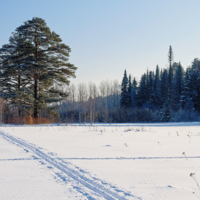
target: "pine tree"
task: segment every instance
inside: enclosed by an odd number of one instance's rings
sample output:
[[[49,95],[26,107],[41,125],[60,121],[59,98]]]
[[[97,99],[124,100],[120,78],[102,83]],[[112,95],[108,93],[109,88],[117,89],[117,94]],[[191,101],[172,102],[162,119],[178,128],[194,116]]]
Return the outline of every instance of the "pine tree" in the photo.
[[[126,70],[124,71],[124,75],[121,86],[121,92],[120,107],[123,108],[127,108],[128,106],[128,80]]]
[[[14,70],[12,75],[13,77],[17,75],[20,79],[24,77],[25,83],[28,79],[28,84],[25,84],[24,89],[29,93],[33,100],[33,101],[28,102],[33,109],[34,117],[37,118],[39,117],[39,109],[47,108],[48,104],[57,102],[67,97],[67,93],[62,90],[61,86],[70,84],[69,83],[68,77],[75,77],[75,73],[76,67],[68,62],[70,50],[68,46],[63,43],[59,35],[54,32],[51,32],[49,27],[48,27],[43,19],[39,18],[35,18],[27,21],[16,29],[16,34],[19,36],[16,40],[16,44],[15,53],[10,56],[3,58],[3,63],[7,59],[9,63],[15,64]],[[16,74],[18,69],[20,73]]]
[[[27,108],[26,109],[30,107],[31,95],[30,97],[31,92],[27,90],[26,86],[29,85],[30,81],[30,76],[27,72],[21,59],[22,54],[18,51],[18,46],[20,46],[19,39],[19,34],[17,33],[13,33],[11,37],[9,39],[9,44],[3,45],[0,51],[1,63],[0,80],[3,98],[7,101],[10,105],[18,107],[19,112],[19,116],[21,115],[21,111],[23,108]]]

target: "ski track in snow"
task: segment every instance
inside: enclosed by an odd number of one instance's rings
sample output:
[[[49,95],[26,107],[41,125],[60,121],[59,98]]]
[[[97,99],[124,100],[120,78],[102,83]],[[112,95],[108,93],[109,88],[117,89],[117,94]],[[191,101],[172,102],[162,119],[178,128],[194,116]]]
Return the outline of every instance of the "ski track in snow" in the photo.
[[[186,157],[182,156],[183,157],[178,156],[180,157],[115,157],[111,158],[113,157],[107,158],[83,158],[85,157],[81,158],[61,158],[64,160],[150,160],[165,159],[163,160],[168,159],[186,159]],[[192,159],[200,158],[200,156],[187,156],[188,160],[189,158]]]
[[[142,199],[127,192],[122,191],[111,185],[93,177],[89,176],[91,178],[89,178],[84,175],[88,172],[86,172],[77,167],[76,166],[76,170],[72,169],[67,165],[72,165],[71,163],[67,162],[64,161],[64,159],[56,157],[51,153],[46,154],[40,150],[41,148],[34,146],[31,144],[19,138],[16,138],[7,133],[0,131],[0,135],[7,140],[18,146],[24,148],[24,151],[28,152],[30,151],[37,155],[40,158],[34,157],[32,158],[41,160],[42,159],[53,166],[57,169],[64,173],[66,175],[70,177],[74,180],[81,184],[85,187],[89,189],[93,192],[99,197],[104,197],[105,199],[112,200],[126,200],[126,198],[119,195],[118,193],[122,194],[125,196],[131,197],[135,199]],[[57,176],[63,180],[65,180],[60,173],[56,173]],[[87,192],[82,194],[85,194],[88,199],[93,199],[92,197],[88,196]],[[21,160],[19,159],[5,159],[8,160]],[[104,185],[107,187],[109,188],[105,188]]]
[[[14,159],[0,159],[0,161],[15,161],[28,160],[34,160],[39,158],[16,158]]]

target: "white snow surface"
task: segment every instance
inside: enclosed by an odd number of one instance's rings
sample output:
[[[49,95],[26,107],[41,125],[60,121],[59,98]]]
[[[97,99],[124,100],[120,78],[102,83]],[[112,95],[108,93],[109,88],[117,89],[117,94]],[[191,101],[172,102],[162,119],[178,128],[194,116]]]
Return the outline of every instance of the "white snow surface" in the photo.
[[[155,200],[191,200],[200,199],[200,122],[193,123],[170,123],[148,124],[63,124],[54,125],[22,126],[11,125],[0,127],[0,200],[7,200],[36,199],[47,200],[63,199],[70,200],[84,200],[117,199],[122,200],[126,199]]]

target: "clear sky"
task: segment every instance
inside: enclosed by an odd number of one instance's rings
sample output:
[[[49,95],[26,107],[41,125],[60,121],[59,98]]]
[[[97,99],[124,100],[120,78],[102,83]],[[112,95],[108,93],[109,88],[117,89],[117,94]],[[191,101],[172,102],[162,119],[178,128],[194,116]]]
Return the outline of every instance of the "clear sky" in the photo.
[[[200,0],[7,0],[0,0],[0,31],[0,46],[7,43],[12,32],[25,21],[33,18],[31,17],[39,17],[44,19],[51,30],[59,34],[64,43],[71,47],[70,62],[77,66],[76,79],[72,79],[72,83],[88,82],[90,81],[98,83],[102,80],[112,80],[117,79],[121,82],[125,68],[128,74],[130,74],[140,79],[141,75],[148,69],[155,70],[157,63],[162,69],[168,66],[167,56],[170,44],[174,52],[174,61],[178,62],[180,61],[185,68],[190,65],[193,59],[200,56]]]

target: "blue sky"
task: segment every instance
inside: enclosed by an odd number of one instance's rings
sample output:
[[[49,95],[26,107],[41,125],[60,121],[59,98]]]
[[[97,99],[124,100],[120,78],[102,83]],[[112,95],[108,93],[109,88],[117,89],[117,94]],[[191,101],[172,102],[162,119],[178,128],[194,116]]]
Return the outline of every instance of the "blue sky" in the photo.
[[[193,59],[200,56],[200,0],[101,0],[12,0],[6,1],[0,0],[0,6],[1,10],[0,15],[1,19],[0,24],[1,29],[0,46],[7,43],[12,32],[25,21],[33,18],[31,17],[39,17],[44,19],[51,30],[59,34],[65,44],[69,45],[72,51],[70,55],[70,62],[77,66],[76,79],[71,79],[72,83],[89,82],[91,81],[97,83],[103,80],[112,80],[117,79],[121,81],[125,68],[129,74],[134,76],[139,80],[141,76],[147,69],[151,70],[155,70],[157,64],[162,68],[166,68],[168,65],[167,57],[169,46],[172,46],[174,53],[174,61],[178,62],[180,61],[185,68],[190,65]]]

